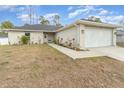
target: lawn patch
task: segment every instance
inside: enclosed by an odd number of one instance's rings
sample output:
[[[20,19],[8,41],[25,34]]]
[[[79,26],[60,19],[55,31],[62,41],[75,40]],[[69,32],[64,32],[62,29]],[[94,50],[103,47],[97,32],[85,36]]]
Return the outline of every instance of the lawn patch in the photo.
[[[124,87],[124,63],[120,61],[107,57],[99,57],[79,59],[74,60],[63,54],[55,49],[52,48],[45,44],[41,45],[32,45],[12,46],[8,46],[0,47],[0,53],[1,51],[0,58],[0,83],[0,87],[67,87],[79,87],[107,87]]]

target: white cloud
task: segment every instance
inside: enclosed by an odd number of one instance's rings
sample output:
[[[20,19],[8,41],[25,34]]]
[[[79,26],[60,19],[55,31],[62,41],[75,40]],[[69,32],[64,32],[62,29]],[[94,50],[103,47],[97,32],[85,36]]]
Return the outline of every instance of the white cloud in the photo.
[[[29,22],[30,19],[29,14],[20,14],[22,15],[17,15],[17,18],[24,22]],[[34,14],[33,19],[37,20],[39,18],[35,15],[37,14]]]
[[[29,6],[27,5],[28,6],[24,6],[16,7],[16,9],[14,10],[16,13],[16,18],[17,18],[24,22],[29,23],[30,21],[29,10]],[[37,8],[39,8],[39,6],[31,6],[33,7],[33,11],[34,11],[36,12],[31,14],[34,14],[32,16],[32,20],[31,18],[32,23],[37,23],[35,24],[39,23],[39,17],[38,13]]]
[[[1,5],[0,7],[0,11],[10,10],[11,11],[15,9],[16,7],[16,5]]]
[[[73,12],[69,13],[68,17],[71,18],[73,18],[83,13],[83,12],[87,12],[87,10],[85,9],[79,9]]]
[[[71,6],[69,7],[68,8],[69,11],[73,9],[73,7]]]
[[[76,11],[71,12],[68,14],[68,18],[73,18],[81,14],[84,15],[85,15],[91,12],[91,11],[95,11],[95,6],[90,6],[86,5],[88,6],[84,6],[76,7],[79,9],[74,10]]]
[[[23,15],[18,15],[17,18],[22,20],[23,21],[29,21],[29,15],[27,14],[21,14]]]
[[[0,7],[0,11],[4,11],[7,10],[11,12],[23,12],[28,9],[28,6],[22,6],[18,7],[17,5],[1,5]]]
[[[101,21],[106,23],[117,24],[122,20],[124,20],[124,15],[115,15],[111,16],[107,15],[99,16],[101,15],[90,15],[87,17],[92,16],[94,16],[101,19]]]
[[[47,13],[49,14],[45,14],[44,17],[49,20],[51,20],[49,21],[53,20],[53,16],[58,15],[60,14],[56,13]]]
[[[88,6],[83,7],[86,8],[88,10],[95,10],[95,7],[97,6],[86,5]]]
[[[14,5],[0,5],[0,11],[5,11],[6,10],[12,12],[21,12],[25,13],[29,11],[29,5],[22,6]],[[37,9],[35,8],[39,8],[38,4],[37,6],[32,6],[35,12]]]
[[[22,11],[26,10],[26,7],[20,7],[19,6],[18,11]]]
[[[118,23],[122,20],[124,20],[124,15],[119,15],[115,16],[105,16],[103,17],[106,22],[108,21],[110,23]]]
[[[87,16],[92,14],[96,14],[96,16],[101,16],[108,15],[114,13],[111,11],[109,11],[105,9],[98,7],[100,6],[88,5],[83,5],[81,6],[75,7],[76,10],[72,12],[71,11],[68,15],[68,18],[75,18],[75,17],[80,15],[84,16],[88,15]]]
[[[111,13],[107,10],[101,10],[99,14],[100,15],[105,15]]]
[[[21,7],[16,7],[12,9],[11,8],[11,12],[24,12],[22,13],[27,12],[28,12],[29,8],[29,6],[19,6]]]

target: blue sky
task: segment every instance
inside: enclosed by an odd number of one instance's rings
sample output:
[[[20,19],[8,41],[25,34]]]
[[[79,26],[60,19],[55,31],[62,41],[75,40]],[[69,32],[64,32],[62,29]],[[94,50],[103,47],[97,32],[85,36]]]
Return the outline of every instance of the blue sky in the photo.
[[[54,6],[50,5],[44,6],[46,5],[42,5],[40,6],[33,6],[34,8],[35,13],[34,14],[34,19],[38,19],[36,18],[41,15],[50,20],[52,20],[52,16],[57,15],[55,14],[60,15],[61,19],[60,22],[64,25],[68,24],[75,21],[76,20],[83,18],[88,18],[90,16],[95,16],[101,18],[101,19],[103,22],[112,23],[114,24],[119,23],[120,20],[124,20],[124,6],[115,5],[103,6],[97,6],[83,5],[79,6],[75,5],[57,5],[59,6],[52,5]],[[29,15],[28,17],[29,11],[29,6],[22,6],[18,5],[12,6],[13,5],[2,6],[1,4],[0,9],[0,22],[2,22],[8,20],[9,20],[15,24],[13,25],[22,25],[26,23],[29,23]]]

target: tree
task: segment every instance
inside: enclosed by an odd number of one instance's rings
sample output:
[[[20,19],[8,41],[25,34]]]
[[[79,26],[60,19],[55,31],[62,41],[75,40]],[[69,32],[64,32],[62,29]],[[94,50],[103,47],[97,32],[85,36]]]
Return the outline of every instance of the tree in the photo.
[[[92,21],[102,23],[101,19],[94,16],[92,16],[87,19],[90,21]]]
[[[13,28],[14,26],[12,22],[8,21],[5,21],[1,23],[1,28],[8,28],[6,29],[10,28]]]
[[[60,16],[58,15],[54,15],[53,18],[53,23],[56,25],[61,25],[60,22]]]
[[[44,16],[40,16],[40,18],[39,19],[41,24],[49,25],[48,24],[50,23],[49,20],[47,20]]]

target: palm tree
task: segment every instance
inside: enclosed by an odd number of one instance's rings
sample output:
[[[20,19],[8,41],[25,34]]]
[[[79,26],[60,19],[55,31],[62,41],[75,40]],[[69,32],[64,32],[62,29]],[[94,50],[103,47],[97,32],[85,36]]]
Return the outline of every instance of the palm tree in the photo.
[[[59,15],[55,15],[53,18],[53,23],[56,25],[60,25],[60,16]]]
[[[40,19],[40,24],[43,24],[48,25],[50,23],[49,20],[45,19],[45,17],[44,16],[40,16],[39,21]]]

